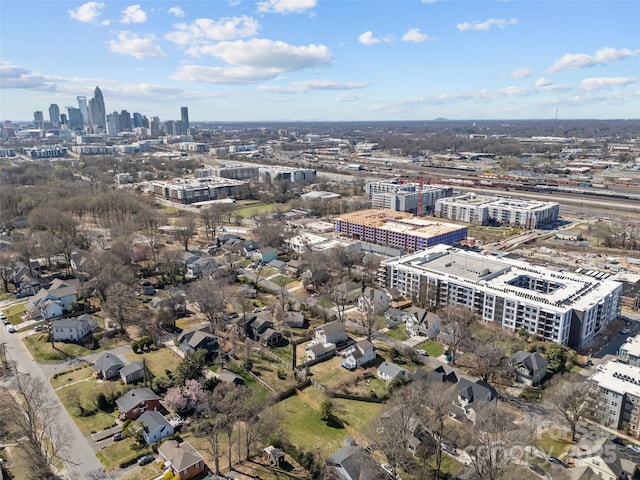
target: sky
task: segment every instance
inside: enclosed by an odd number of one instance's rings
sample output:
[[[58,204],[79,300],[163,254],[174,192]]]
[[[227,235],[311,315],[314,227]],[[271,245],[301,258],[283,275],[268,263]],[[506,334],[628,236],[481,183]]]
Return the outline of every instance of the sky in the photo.
[[[518,119],[640,119],[640,0],[470,1],[446,0],[246,0],[63,1],[0,0],[0,120],[33,120],[33,111],[42,110],[48,120],[48,105],[77,106],[77,95],[91,97],[97,84],[103,90],[107,112],[126,110],[165,120],[180,119],[180,106],[189,106],[190,121],[342,121]]]

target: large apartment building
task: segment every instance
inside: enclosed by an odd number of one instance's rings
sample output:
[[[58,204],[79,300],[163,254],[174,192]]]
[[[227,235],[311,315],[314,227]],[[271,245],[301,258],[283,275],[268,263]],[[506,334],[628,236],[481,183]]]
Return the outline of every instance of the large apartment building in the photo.
[[[372,200],[372,208],[377,209],[386,209],[417,214],[421,216],[428,212],[433,212],[437,200],[448,197],[453,196],[453,187],[447,186],[423,185],[421,190],[419,184],[415,183],[402,183],[396,180],[389,181],[370,182],[365,185],[365,190]],[[421,197],[422,212],[418,212],[418,204]]]
[[[635,336],[627,338],[627,341],[619,348],[618,355],[618,359],[623,362],[640,368],[640,335]]]
[[[602,425],[626,431],[631,435],[638,437],[640,428],[640,367],[614,361],[608,361],[598,367],[595,373],[591,376],[590,381],[592,387],[591,410],[594,416]]]
[[[312,169],[277,166],[272,167],[259,167],[259,173],[258,177],[260,182],[273,182],[277,181],[292,182],[309,182],[315,179],[316,175],[316,170]]]
[[[482,320],[500,322],[503,327],[515,331],[522,329],[548,340],[575,348],[584,347],[613,320],[619,315],[622,289],[622,284],[611,280],[599,280],[589,276],[567,272],[560,272],[533,265],[521,260],[495,257],[442,245],[437,245],[407,256],[392,258],[381,263],[378,280],[379,286],[396,288],[407,297],[419,299],[433,307],[459,304],[474,310]]]
[[[443,223],[439,219],[419,218],[407,213],[388,210],[369,209],[341,215],[335,218],[335,231],[339,234],[358,240],[386,246],[395,247],[407,252],[421,250],[437,244],[451,244],[467,239],[467,227],[455,224]]]
[[[245,184],[245,182],[236,180],[216,177],[206,177],[194,179],[174,179],[167,181],[152,182],[153,194],[165,199],[184,204],[189,204],[206,201],[215,200],[226,198],[233,196],[237,187]]]
[[[555,202],[544,202],[540,201],[497,196],[485,196],[474,193],[467,193],[462,195],[438,199],[435,203],[435,210],[434,215],[441,218],[483,225],[492,223],[494,224],[515,226],[527,229],[533,229],[545,224],[557,221],[559,213],[559,204]]]

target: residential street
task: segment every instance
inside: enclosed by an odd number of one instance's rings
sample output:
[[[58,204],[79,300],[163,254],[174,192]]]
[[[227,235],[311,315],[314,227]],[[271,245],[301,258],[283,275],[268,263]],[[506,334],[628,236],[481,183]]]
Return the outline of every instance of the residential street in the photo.
[[[65,463],[65,471],[60,473],[62,477],[72,480],[97,480],[110,478],[105,472],[91,447],[67,412],[50,385],[48,378],[39,365],[34,362],[29,353],[16,334],[9,334],[5,328],[0,328],[0,340],[6,342],[8,359],[16,363],[18,371],[27,373],[33,377],[41,379],[44,383],[52,403],[56,405],[60,412],[58,419],[61,427],[68,428],[72,435],[71,444],[69,450],[69,461]],[[12,380],[7,381],[11,384]]]

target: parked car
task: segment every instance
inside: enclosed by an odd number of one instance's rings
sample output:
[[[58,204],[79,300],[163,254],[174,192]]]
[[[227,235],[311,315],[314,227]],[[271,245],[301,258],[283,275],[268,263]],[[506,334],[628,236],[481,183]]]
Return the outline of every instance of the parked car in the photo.
[[[563,467],[566,467],[566,464],[558,458],[552,456],[548,458],[549,462],[559,465]]]
[[[9,324],[6,326],[7,328],[8,333],[15,333],[16,331],[16,330],[14,326],[15,325]]]
[[[443,451],[444,451],[452,455],[457,455],[457,452],[455,448],[445,443],[442,443],[441,446]]]
[[[115,442],[119,441],[123,439],[122,433],[118,432],[114,434],[113,434],[112,438],[114,442]]]
[[[629,444],[628,446],[627,444],[627,449],[637,454],[640,454],[640,446],[633,444]]]
[[[386,463],[382,463],[384,464],[381,464],[381,468],[385,471],[389,478],[393,479],[397,479],[394,469],[392,466]]]
[[[154,458],[155,457],[151,454],[147,454],[147,455],[142,456],[137,459],[137,464],[140,466],[142,466],[152,462]]]
[[[423,349],[416,349],[415,352],[416,354],[424,356],[428,356],[428,353]]]
[[[34,331],[37,332],[42,332],[46,330],[46,327],[43,325],[38,325],[34,327]]]
[[[613,443],[621,446],[625,446],[626,444],[623,439],[622,439],[618,437],[612,437],[611,440]]]
[[[628,328],[624,328],[620,330],[620,334],[626,334],[630,333],[630,329]]]

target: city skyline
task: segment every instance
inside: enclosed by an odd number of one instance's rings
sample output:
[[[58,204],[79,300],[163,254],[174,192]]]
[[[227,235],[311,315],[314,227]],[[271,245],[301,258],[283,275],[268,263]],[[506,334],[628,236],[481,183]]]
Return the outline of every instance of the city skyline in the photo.
[[[564,1],[560,2],[468,2],[428,0],[371,2],[307,0],[283,0],[211,2],[118,2],[4,1],[0,20],[2,52],[0,67],[0,120],[29,121],[35,111],[45,111],[54,103],[63,111],[79,97],[93,98],[95,86],[100,84],[108,112],[126,110],[165,120],[181,119],[180,106],[189,105],[188,121],[361,121],[454,119],[534,119],[541,118],[602,119],[640,118],[640,48],[636,31],[640,3],[629,0],[609,2]],[[27,24],[32,32],[60,31],[44,48],[35,42],[35,34],[25,38],[21,25]]]

